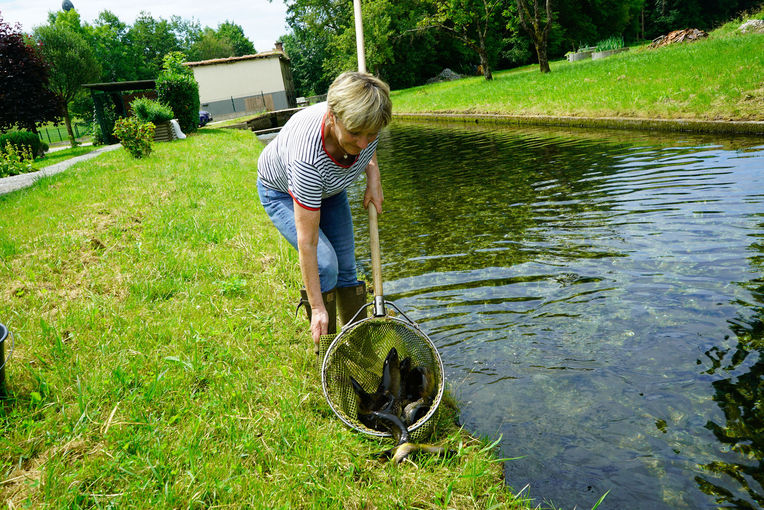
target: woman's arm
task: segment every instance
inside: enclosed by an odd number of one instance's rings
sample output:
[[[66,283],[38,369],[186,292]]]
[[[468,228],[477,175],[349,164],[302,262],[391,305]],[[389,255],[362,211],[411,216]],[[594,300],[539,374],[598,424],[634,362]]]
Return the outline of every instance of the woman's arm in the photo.
[[[367,179],[367,185],[364,197],[364,207],[367,208],[370,202],[374,203],[379,214],[382,214],[382,204],[384,199],[383,194],[379,167],[376,152],[375,153],[367,166],[365,171]]]
[[[294,209],[300,267],[304,285],[307,293],[311,309],[311,334],[314,342],[317,346],[320,340],[320,336],[328,333],[329,318],[322,297],[318,268],[317,251],[319,236],[320,211],[315,211],[306,209],[294,201]]]

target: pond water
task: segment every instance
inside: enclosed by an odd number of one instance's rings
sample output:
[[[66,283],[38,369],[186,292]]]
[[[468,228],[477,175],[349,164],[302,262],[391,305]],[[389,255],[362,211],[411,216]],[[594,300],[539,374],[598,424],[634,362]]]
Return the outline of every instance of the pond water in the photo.
[[[475,434],[500,439],[501,456],[523,458],[505,462],[506,483],[547,507],[590,509],[604,492],[611,491],[600,508],[757,508],[764,505],[764,382],[764,140],[621,132],[559,131],[397,122],[382,134],[379,151],[386,202],[379,220],[385,294],[426,331],[442,352],[448,385],[461,404],[461,423]],[[371,275],[366,214],[360,205],[364,182],[351,189],[356,225],[357,252],[362,273]]]

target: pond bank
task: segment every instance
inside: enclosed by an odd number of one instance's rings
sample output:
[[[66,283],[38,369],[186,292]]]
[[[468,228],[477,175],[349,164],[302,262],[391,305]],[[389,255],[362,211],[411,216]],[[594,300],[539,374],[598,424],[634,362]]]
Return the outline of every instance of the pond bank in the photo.
[[[534,115],[519,115],[457,112],[449,113],[431,113],[395,112],[394,117],[401,120],[455,121],[496,124],[538,126],[553,126],[585,128],[683,132],[710,134],[741,135],[758,136],[764,135],[764,121],[728,121],[681,119],[660,119],[638,118],[604,117],[589,117]]]

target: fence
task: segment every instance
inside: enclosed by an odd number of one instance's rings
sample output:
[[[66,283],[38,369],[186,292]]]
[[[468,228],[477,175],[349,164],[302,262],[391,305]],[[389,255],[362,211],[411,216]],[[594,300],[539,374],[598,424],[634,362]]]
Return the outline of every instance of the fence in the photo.
[[[38,129],[38,136],[42,141],[50,144],[68,140],[68,133],[65,125],[56,125],[54,126],[45,126]],[[72,123],[72,129],[76,139],[89,134],[89,130],[84,123]]]

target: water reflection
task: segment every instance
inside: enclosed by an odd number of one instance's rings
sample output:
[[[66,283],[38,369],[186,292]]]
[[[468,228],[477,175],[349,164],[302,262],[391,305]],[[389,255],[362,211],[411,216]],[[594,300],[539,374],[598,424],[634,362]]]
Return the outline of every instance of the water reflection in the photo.
[[[443,354],[450,385],[462,403],[462,421],[481,435],[502,436],[503,455],[526,458],[506,464],[508,483],[518,488],[530,483],[532,495],[562,508],[589,508],[608,489],[607,508],[711,508],[718,505],[744,508],[761,504],[762,412],[761,404],[762,214],[764,207],[764,147],[760,140],[654,137],[616,132],[509,130],[397,123],[384,133],[379,149],[387,203],[379,225],[386,293],[429,333]],[[365,211],[355,209],[359,262],[369,274]],[[360,185],[353,202],[360,202]]]

